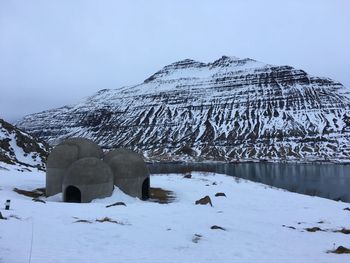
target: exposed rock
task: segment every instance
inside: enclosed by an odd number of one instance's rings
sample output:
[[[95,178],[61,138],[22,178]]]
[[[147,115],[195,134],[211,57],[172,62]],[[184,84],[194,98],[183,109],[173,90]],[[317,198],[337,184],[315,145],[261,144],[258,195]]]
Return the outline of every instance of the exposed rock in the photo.
[[[106,206],[106,208],[108,208],[114,206],[125,206],[127,205],[123,202],[117,202]]]
[[[209,205],[213,206],[211,200],[209,196],[206,196],[196,201],[195,202],[196,205],[201,204],[199,205],[204,205],[211,204]]]
[[[311,228],[305,228],[306,231],[311,232],[323,231],[325,231],[320,228],[318,227],[313,227]]]
[[[342,246],[339,246],[337,249],[329,251],[329,253],[342,254],[350,254],[350,249],[347,248]]]
[[[190,174],[186,174],[186,176],[185,174],[183,178],[190,179],[192,178],[192,175]]]
[[[295,230],[296,230],[296,228],[292,226],[281,225],[284,227],[289,228]]]
[[[172,160],[176,159],[241,161],[245,160],[324,161],[348,161],[350,157],[350,91],[340,83],[327,78],[309,76],[305,71],[288,66],[277,66],[265,64],[254,60],[223,56],[214,62],[204,63],[188,59],[171,64],[154,74],[139,85],[101,91],[74,106],[68,106],[26,116],[17,124],[22,128],[54,145],[67,137],[82,136],[96,141],[105,148],[123,147],[141,151],[151,160]]]
[[[346,234],[350,234],[350,229],[343,228],[340,230],[336,230],[332,232],[334,232]]]
[[[36,202],[47,203],[43,200],[38,198],[33,198],[32,201]]]
[[[215,197],[221,197],[219,196],[226,197],[226,194],[222,192],[219,192],[215,194]]]
[[[214,225],[210,227],[212,228],[210,229],[215,230],[221,230],[226,231],[226,229],[220,226]]]
[[[91,224],[92,222],[93,221],[83,219],[79,219],[74,222],[75,223],[87,223]]]

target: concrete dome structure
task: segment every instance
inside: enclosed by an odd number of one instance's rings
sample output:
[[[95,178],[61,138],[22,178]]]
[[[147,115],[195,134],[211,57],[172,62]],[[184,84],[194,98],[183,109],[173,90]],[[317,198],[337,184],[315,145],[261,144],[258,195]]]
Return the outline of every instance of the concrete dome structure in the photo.
[[[46,195],[51,196],[61,192],[62,190],[62,184],[64,175],[67,174],[67,171],[70,165],[76,161],[82,158],[89,157],[101,158],[103,154],[102,150],[97,144],[90,140],[82,138],[70,138],[61,143],[54,148],[50,154],[48,158],[47,164],[46,183]]]
[[[82,138],[71,138],[62,142],[53,149],[48,158],[46,176],[46,195],[51,196],[61,192],[63,193],[63,201],[68,202],[89,202],[94,199],[107,197],[111,195],[115,184],[127,194],[144,200],[149,198],[149,191],[150,185],[149,172],[142,156],[130,150],[124,149],[119,149],[111,151],[103,157],[103,151],[97,144],[90,140]]]
[[[122,191],[131,196],[140,198],[144,200],[149,198],[149,193],[150,183],[149,172],[147,167],[141,155],[138,154],[130,150],[124,149],[116,149],[106,154],[104,160],[111,168],[113,173],[114,179],[114,184],[119,187]]]
[[[69,168],[66,176],[64,177],[62,185],[63,199],[66,202],[89,202],[93,200],[93,199],[106,197],[111,195],[113,191],[113,174],[110,167],[100,159],[93,157],[87,157],[74,162]]]

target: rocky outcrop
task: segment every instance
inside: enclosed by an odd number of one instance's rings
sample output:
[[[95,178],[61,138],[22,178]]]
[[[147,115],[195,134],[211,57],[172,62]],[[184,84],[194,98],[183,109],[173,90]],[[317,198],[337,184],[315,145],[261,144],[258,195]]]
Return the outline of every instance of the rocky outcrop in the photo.
[[[18,123],[20,127],[54,145],[66,137],[81,136],[94,140],[105,148],[123,147],[143,152],[146,158],[153,160],[177,160],[181,159],[202,160],[221,160],[236,161],[240,160],[297,161],[348,161],[350,157],[350,92],[343,85],[330,79],[310,76],[304,71],[288,66],[277,66],[265,64],[254,60],[225,56],[211,63],[203,63],[188,59],[166,66],[138,85],[110,90],[102,90],[78,104],[74,106],[68,106],[27,116]]]
[[[0,168],[4,169],[31,170],[34,168],[41,170],[45,170],[45,166],[46,158],[48,154],[48,145],[36,138],[24,132],[12,125],[0,119]]]

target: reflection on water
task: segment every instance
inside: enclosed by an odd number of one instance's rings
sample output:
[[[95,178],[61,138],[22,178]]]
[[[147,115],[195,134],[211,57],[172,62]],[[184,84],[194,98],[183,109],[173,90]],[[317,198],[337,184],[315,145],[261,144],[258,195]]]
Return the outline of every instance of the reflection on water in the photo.
[[[323,197],[335,200],[341,200],[345,202],[350,202],[350,165],[332,164],[299,164],[267,163],[181,163],[150,163],[149,168],[151,173],[182,173],[190,171],[208,171],[230,175],[269,185],[276,187],[303,194]]]

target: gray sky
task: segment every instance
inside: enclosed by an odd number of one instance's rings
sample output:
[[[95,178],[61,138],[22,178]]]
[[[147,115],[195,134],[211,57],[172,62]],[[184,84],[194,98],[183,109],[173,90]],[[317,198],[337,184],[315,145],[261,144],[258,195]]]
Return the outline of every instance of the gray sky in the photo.
[[[164,66],[181,59],[190,58],[205,62],[212,61],[224,55],[248,57],[271,64],[292,66],[303,69],[311,74],[329,77],[339,81],[350,88],[349,62],[350,58],[350,0],[344,0],[192,0],[133,0],[117,1],[61,0],[57,1],[35,0],[0,0],[0,117],[13,122],[24,115],[77,102],[84,97],[88,96],[101,89],[112,88],[139,83]]]

